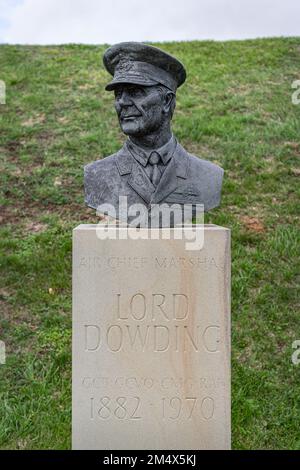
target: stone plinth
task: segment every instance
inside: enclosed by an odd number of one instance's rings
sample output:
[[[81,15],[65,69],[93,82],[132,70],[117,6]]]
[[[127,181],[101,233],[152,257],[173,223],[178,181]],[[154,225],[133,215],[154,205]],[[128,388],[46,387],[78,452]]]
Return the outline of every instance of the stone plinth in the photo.
[[[212,225],[197,227],[198,235],[204,234],[204,246],[199,250],[187,249],[186,239],[126,239],[127,228],[115,228],[119,239],[105,239],[105,228],[94,225],[79,225],[73,233],[73,449],[163,449],[167,450],[186,449],[230,449],[230,230]],[[172,238],[179,234],[180,228],[171,229]],[[157,229],[156,234],[161,234],[163,229]],[[143,229],[145,236],[151,232]]]

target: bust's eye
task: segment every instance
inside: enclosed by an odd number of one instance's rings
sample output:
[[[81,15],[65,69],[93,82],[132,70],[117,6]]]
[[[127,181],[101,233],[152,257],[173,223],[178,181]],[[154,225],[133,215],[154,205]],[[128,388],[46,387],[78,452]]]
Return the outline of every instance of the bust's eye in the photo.
[[[121,99],[123,93],[128,98],[136,98],[143,97],[144,95],[144,90],[137,86],[131,86],[133,87],[119,88],[114,90],[115,98],[116,99],[118,100]]]
[[[122,91],[120,90],[114,90],[114,92],[115,98],[119,99],[121,97]]]
[[[133,87],[129,89],[128,92],[131,97],[137,97],[135,98],[143,96],[143,90],[138,87]]]

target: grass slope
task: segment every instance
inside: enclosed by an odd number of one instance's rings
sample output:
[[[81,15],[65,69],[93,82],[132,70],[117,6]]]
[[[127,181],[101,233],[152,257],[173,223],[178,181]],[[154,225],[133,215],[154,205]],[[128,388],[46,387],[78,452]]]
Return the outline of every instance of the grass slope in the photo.
[[[173,127],[180,141],[190,152],[220,164],[225,170],[222,206],[208,214],[206,221],[232,228],[232,411],[233,447],[241,449],[300,449],[299,425],[300,419],[300,370],[291,363],[292,342],[300,337],[299,292],[299,211],[300,105],[291,104],[292,82],[299,78],[300,38],[281,39],[277,38],[236,42],[197,42],[167,43],[162,47],[183,61],[188,71],[188,81],[179,91]],[[115,152],[125,140],[118,127],[111,94],[103,91],[109,75],[103,69],[101,58],[105,46],[22,47],[1,45],[0,50],[0,77],[7,85],[7,105],[0,105],[1,133],[0,141],[1,171],[1,300],[0,337],[7,346],[7,364],[0,367],[0,448],[39,449],[70,449],[71,413],[71,230],[80,223],[97,222],[94,213],[83,205],[82,165]]]

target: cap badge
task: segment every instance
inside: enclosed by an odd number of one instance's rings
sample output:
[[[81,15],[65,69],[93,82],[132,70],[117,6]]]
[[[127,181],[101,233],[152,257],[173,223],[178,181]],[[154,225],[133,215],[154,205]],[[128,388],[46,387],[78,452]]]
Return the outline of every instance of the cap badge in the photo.
[[[133,68],[134,68],[134,63],[131,61],[125,60],[127,59],[124,59],[120,60],[118,65],[117,67],[118,71],[124,72],[128,72],[129,71]]]

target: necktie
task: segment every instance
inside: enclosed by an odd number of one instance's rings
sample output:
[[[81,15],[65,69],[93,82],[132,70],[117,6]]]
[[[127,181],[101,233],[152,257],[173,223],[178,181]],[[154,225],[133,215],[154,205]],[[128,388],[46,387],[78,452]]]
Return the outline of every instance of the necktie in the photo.
[[[159,160],[160,162],[160,157],[158,153],[154,152],[152,152],[151,156],[150,154],[149,162],[153,167],[151,177],[151,181],[155,187],[157,186],[160,180],[161,175],[158,166]]]

